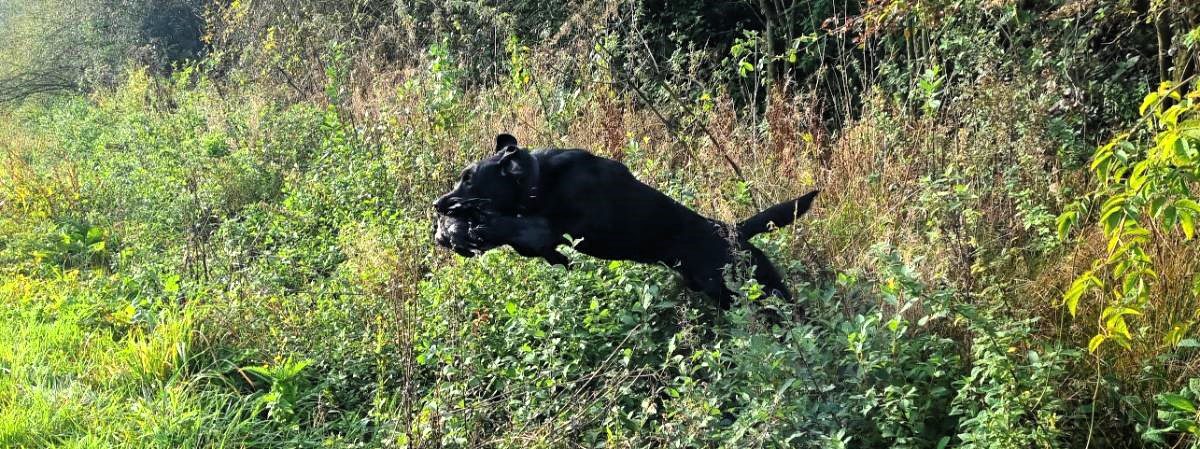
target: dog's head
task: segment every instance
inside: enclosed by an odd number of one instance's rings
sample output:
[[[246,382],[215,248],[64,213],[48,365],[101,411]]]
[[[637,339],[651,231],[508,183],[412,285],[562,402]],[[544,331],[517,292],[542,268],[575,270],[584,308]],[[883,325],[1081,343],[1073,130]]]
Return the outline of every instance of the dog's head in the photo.
[[[438,213],[447,216],[466,217],[477,211],[485,209],[498,214],[513,215],[527,211],[535,197],[539,174],[537,162],[530,152],[519,147],[515,138],[507,134],[499,134],[496,139],[495,154],[464,169],[453,189],[435,201],[434,206]]]

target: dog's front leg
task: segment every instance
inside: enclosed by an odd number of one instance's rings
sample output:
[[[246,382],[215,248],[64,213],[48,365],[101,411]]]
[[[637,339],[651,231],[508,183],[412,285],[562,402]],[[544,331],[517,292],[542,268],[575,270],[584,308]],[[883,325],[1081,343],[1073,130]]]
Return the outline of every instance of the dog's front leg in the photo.
[[[557,251],[557,245],[564,242],[563,238],[555,235],[544,217],[532,216],[521,217],[502,215],[488,215],[482,219],[480,223],[471,229],[471,236],[478,242],[495,245],[509,245],[520,254],[527,257],[541,257],[553,264],[568,267],[569,259],[564,255]]]

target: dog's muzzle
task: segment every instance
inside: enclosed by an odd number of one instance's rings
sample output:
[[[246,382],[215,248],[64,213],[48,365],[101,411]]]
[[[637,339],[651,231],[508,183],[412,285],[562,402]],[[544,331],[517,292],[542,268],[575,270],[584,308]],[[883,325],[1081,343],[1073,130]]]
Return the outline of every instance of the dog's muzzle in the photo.
[[[454,198],[450,197],[447,195],[439,198],[432,204],[437,213],[444,216],[451,216],[451,209],[461,208],[461,204]]]
[[[465,198],[451,197],[445,196],[434,202],[434,207],[439,215],[458,218],[465,220],[474,222],[479,220],[480,216],[484,214],[484,210],[491,201],[487,199]]]

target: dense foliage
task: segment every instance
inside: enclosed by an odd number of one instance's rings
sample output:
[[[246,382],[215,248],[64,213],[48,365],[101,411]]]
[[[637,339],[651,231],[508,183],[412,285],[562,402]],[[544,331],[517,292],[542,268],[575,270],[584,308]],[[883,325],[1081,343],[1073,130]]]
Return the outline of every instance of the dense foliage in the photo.
[[[0,348],[0,447],[97,447],[889,447],[922,448],[1193,447],[1200,443],[1198,217],[1200,10],[1188,1],[1062,1],[666,2],[294,1],[20,1],[0,3],[0,68]],[[501,250],[467,260],[432,246],[432,203],[465,164],[487,155],[490,139],[506,130],[538,146],[580,146],[624,162],[639,178],[709,216],[731,221],[815,187],[823,190],[815,209],[796,225],[755,239],[785,273],[797,300],[785,304],[733,272],[727,281],[743,295],[728,312],[684,288],[668,268],[599,260],[569,250],[570,271]],[[764,309],[791,319],[767,324]]]

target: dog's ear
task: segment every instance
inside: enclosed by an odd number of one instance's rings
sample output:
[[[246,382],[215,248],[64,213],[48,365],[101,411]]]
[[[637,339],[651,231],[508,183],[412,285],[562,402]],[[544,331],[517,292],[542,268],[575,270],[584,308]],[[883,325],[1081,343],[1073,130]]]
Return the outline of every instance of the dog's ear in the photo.
[[[540,166],[537,160],[529,151],[510,146],[503,151],[499,163],[502,176],[508,176],[512,178],[518,188],[522,199],[517,203],[518,213],[528,213],[537,208],[538,188],[540,181]]]
[[[514,146],[505,147],[501,152],[501,157],[499,164],[503,173],[514,177],[523,184],[537,177],[537,163],[535,159],[529,151],[520,149]]]
[[[506,133],[496,135],[496,142],[495,153],[500,153],[510,147],[514,148],[519,147],[517,140],[514,136]]]

